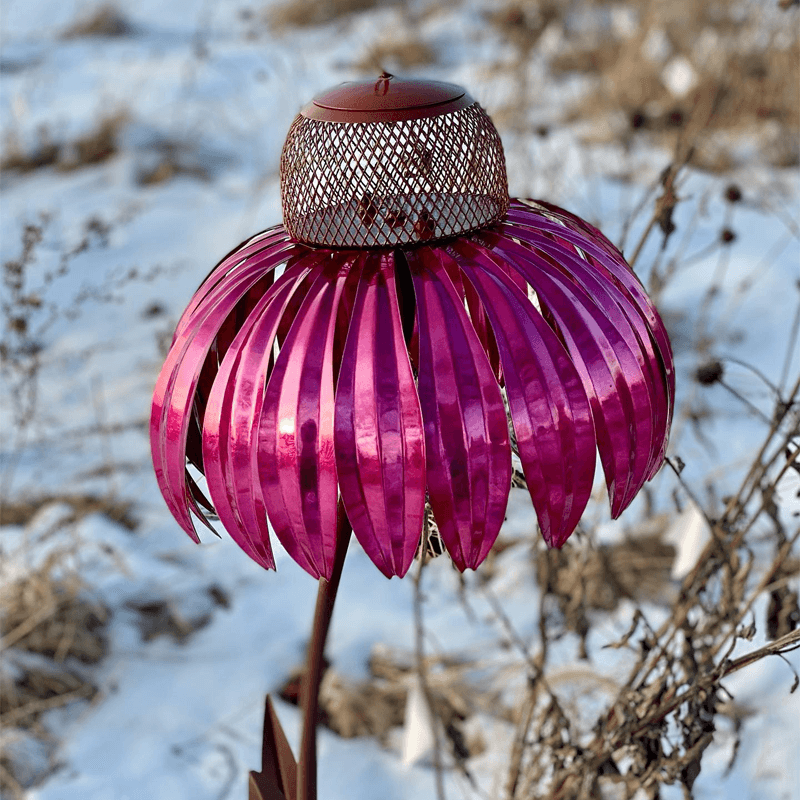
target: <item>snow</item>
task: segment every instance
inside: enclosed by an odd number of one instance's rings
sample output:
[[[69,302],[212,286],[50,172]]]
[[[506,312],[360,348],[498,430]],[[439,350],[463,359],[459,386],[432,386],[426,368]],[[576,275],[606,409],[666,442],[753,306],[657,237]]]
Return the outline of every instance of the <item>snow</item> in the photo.
[[[28,278],[59,314],[43,328],[37,417],[16,460],[16,443],[3,440],[3,469],[12,495],[79,492],[111,493],[135,502],[136,530],[130,531],[95,513],[70,524],[62,537],[51,533],[72,511],[64,502],[47,506],[26,526],[6,526],[2,532],[2,579],[8,583],[56,551],[67,551],[94,598],[111,608],[111,652],[92,674],[99,698],[50,712],[46,723],[60,741],[57,770],[28,794],[29,800],[200,800],[244,796],[248,769],[258,768],[264,694],[275,691],[302,658],[315,598],[315,583],[280,550],[277,573],[264,573],[225,537],[194,547],[168,515],[151,473],[146,426],[153,383],[162,359],[158,339],[168,336],[194,288],[219,257],[248,235],[281,220],[277,168],[283,137],[296,111],[321,89],[357,76],[352,66],[370,41],[400,20],[397,9],[381,9],[320,28],[276,34],[227,3],[142,1],[129,13],[136,34],[122,39],[60,39],[59,34],[91,9],[80,2],[5,3],[1,21],[6,72],[0,98],[0,136],[33,146],[43,125],[53,140],[72,140],[95,127],[99,118],[124,113],[128,119],[118,156],[100,165],[67,173],[49,167],[22,177],[5,176],[0,238],[3,262],[18,256],[20,227],[48,215],[42,246]],[[726,263],[709,254],[685,280],[672,281],[661,300],[665,308],[685,311],[674,333],[700,323],[700,301],[716,273],[727,289],[709,305],[714,319],[729,321],[733,335],[724,350],[756,364],[775,380],[782,373],[784,340],[798,301],[785,290],[798,276],[798,247],[784,219],[796,219],[797,196],[785,196],[762,175],[744,175],[748,202],[730,213],[712,203],[696,227],[687,252],[696,252],[715,239],[724,223],[740,235]],[[584,152],[578,125],[540,141],[505,132],[512,192],[542,194],[602,224],[612,238],[670,156],[653,148]],[[800,693],[789,695],[792,673],[779,659],[767,659],[725,682],[738,701],[756,712],[745,721],[735,769],[725,773],[733,733],[709,750],[696,789],[697,798],[795,797]],[[413,581],[384,580],[355,543],[351,544],[327,652],[338,671],[353,679],[364,677],[370,650],[379,642],[414,650]],[[344,740],[325,730],[320,732],[320,800],[421,800],[436,796],[430,763],[369,739]],[[514,101],[515,86],[488,66],[509,57],[508,46],[488,31],[481,9],[473,3],[424,14],[420,34],[435,45],[442,59],[419,74],[465,84],[491,113]],[[468,616],[459,599],[458,580],[443,558],[425,572],[426,648],[498,659],[499,628],[475,575],[466,576],[475,617]],[[687,463],[685,479],[700,482],[713,468],[741,464],[757,443],[762,428],[717,386],[705,398],[723,412],[712,430],[725,452],[709,451],[679,419],[672,447]],[[489,585],[523,639],[535,636],[539,601],[524,540],[501,554]],[[166,635],[144,642],[132,604],[161,599],[186,620],[209,620],[182,643]],[[487,796],[497,797],[507,759],[509,729],[486,715],[471,720],[491,746],[473,765]],[[626,603],[592,627],[589,644],[596,676],[612,676],[625,665],[623,653],[599,648],[625,633],[633,612]],[[158,162],[165,141],[207,172],[207,181],[185,175],[153,187],[137,185],[137,176]],[[537,122],[556,120],[578,85],[566,81],[553,88],[536,73]],[[513,491],[504,536],[532,539],[536,526],[525,492]],[[59,269],[59,256],[80,244],[93,217],[110,226],[107,243],[97,237],[48,283],[44,276]],[[678,349],[680,405],[690,400],[696,353]],[[577,663],[577,638],[568,634],[552,648],[559,669],[567,671]],[[688,198],[721,191],[716,179],[695,174],[680,190]],[[293,747],[300,737],[297,709],[275,701]],[[648,57],[664,63],[670,56],[670,42],[657,36],[644,45]],[[621,183],[600,175],[587,158],[610,173],[637,170],[639,182]],[[632,11],[620,9],[613,23],[631,36],[639,23]],[[468,796],[462,776],[447,774],[448,797]],[[685,94],[688,78],[672,62],[671,90]],[[47,762],[36,741],[19,740],[37,765]],[[688,202],[675,211],[679,232],[690,226]],[[543,36],[545,49],[556,47],[562,34],[554,27]],[[665,497],[675,484],[663,473],[654,485]],[[4,398],[0,427],[10,431],[12,410]],[[755,390],[759,381],[730,367],[731,375]],[[660,243],[652,239],[640,261],[651,264]],[[227,608],[210,600],[212,586],[231,599]],[[586,513],[600,523],[608,518],[600,503]],[[621,525],[606,524],[606,542],[620,536]],[[736,289],[745,280],[752,287],[746,303]],[[163,315],[144,314],[154,302],[166,309]],[[635,243],[645,222],[640,220],[627,241]],[[110,476],[97,469],[125,466]]]
[[[680,99],[684,97],[695,88],[698,82],[699,78],[690,61],[685,56],[676,56],[669,61],[662,71],[662,81],[667,88],[674,97]]]

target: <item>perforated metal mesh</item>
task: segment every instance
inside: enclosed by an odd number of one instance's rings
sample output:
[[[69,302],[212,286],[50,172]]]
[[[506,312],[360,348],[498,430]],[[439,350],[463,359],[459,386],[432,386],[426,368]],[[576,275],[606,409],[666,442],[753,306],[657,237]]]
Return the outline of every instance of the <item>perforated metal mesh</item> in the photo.
[[[281,184],[284,225],[294,238],[312,244],[340,247],[377,247],[416,243],[461,234],[487,225],[502,217],[508,207],[507,177],[502,146],[494,125],[480,106],[476,103],[458,111],[420,119],[391,122],[336,123],[297,116],[290,129],[281,156]]]

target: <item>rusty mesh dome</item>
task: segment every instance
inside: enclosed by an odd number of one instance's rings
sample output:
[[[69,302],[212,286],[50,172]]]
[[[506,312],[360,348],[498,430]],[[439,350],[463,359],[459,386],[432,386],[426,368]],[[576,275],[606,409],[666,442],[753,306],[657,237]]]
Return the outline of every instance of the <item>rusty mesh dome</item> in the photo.
[[[283,148],[280,168],[284,226],[295,239],[311,244],[338,247],[377,247],[410,244],[458,235],[490,224],[505,215],[509,203],[505,162],[501,141],[490,118],[465,90],[453,84],[415,80],[401,80],[384,72],[376,81],[342,84],[315,98],[294,120]]]

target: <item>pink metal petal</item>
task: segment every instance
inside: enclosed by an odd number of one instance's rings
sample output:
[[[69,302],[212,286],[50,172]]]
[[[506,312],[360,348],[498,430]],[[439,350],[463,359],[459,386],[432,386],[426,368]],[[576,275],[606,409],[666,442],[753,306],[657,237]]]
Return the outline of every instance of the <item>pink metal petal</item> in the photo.
[[[649,479],[660,466],[668,433],[670,403],[661,359],[649,330],[628,296],[613,279],[609,278],[592,263],[564,249],[550,238],[529,229],[511,228],[516,238],[534,247],[536,251],[550,257],[550,262],[583,287],[623,338],[638,361],[646,379],[645,386],[649,394],[652,419],[650,430],[647,465],[644,470],[644,480]],[[642,486],[634,484],[630,487],[628,497],[622,501],[625,507]],[[647,433],[643,425],[644,420],[639,420],[640,428],[638,434],[642,443]]]
[[[188,488],[186,478],[186,451],[188,435],[200,376],[220,330],[233,310],[252,287],[262,280],[267,272],[285,263],[287,252],[282,245],[259,260],[258,266],[223,281],[210,293],[206,294],[196,307],[195,312],[176,335],[156,383],[151,413],[151,448],[157,481],[169,508],[181,526],[194,540],[198,541],[190,511],[206,524],[205,517]]]
[[[461,570],[478,567],[493,544],[503,521],[510,488],[511,462],[507,420],[500,390],[482,346],[468,317],[462,301],[443,264],[443,252],[435,248],[421,248],[406,252],[416,291],[420,351],[418,389],[425,429],[428,491],[439,530],[455,564]]]
[[[394,259],[391,254],[370,254],[365,260],[358,287],[336,391],[335,433],[336,459],[340,491],[353,531],[367,554],[386,577],[405,575],[413,560],[421,535],[425,503],[425,455],[422,416],[403,334],[395,284]]]
[[[186,473],[187,445],[190,426],[198,425],[193,415],[196,389],[210,350],[220,327],[229,312],[241,298],[248,287],[237,286],[235,291],[229,295],[227,304],[221,301],[221,307],[211,309],[187,325],[171,347],[156,384],[152,405],[150,430],[151,448],[156,478],[167,505],[181,526],[194,540],[199,542],[190,513],[190,508],[200,520],[207,524],[204,516],[187,490]]]
[[[502,373],[497,346],[486,317],[486,312],[479,297],[470,283],[464,281],[460,269],[454,260],[445,257],[442,262],[444,268],[452,282],[463,304],[468,310],[469,317],[491,365],[498,382],[502,386]],[[443,249],[446,253],[450,253],[451,248],[445,245]]]
[[[492,367],[493,372],[499,384],[504,385],[500,356],[497,343],[487,315],[487,311],[482,300],[471,283],[467,280],[464,284],[464,296],[473,326]]]
[[[187,321],[193,317],[199,304],[214,290],[236,278],[241,272],[258,265],[264,258],[268,258],[280,251],[286,251],[288,260],[294,252],[309,249],[292,241],[282,226],[276,226],[236,247],[214,267],[203,281],[184,311],[176,327],[176,337],[183,328]]]
[[[646,323],[656,344],[662,363],[662,370],[667,386],[667,395],[670,401],[668,418],[671,423],[674,408],[675,382],[673,356],[667,332],[655,307],[644,290],[639,280],[621,254],[606,238],[601,236],[599,243],[572,228],[551,220],[529,208],[521,209],[515,206],[510,209],[505,219],[512,223],[529,227],[558,236],[575,245],[592,259],[596,268],[618,284],[626,293]],[[557,209],[564,218],[580,219],[561,209]],[[595,230],[585,222],[580,221],[584,227]]]
[[[330,578],[336,541],[338,492],[334,447],[334,401],[333,348],[337,310],[343,287],[356,256],[352,252],[329,253],[322,272],[312,285],[289,331],[267,383],[258,433],[258,467],[264,500],[274,531],[289,554],[313,576]]]
[[[221,522],[240,547],[265,568],[275,568],[270,545],[266,511],[258,479],[256,426],[254,421],[260,417],[261,405],[277,328],[290,298],[296,293],[305,276],[319,259],[310,255],[303,262],[287,270],[261,299],[240,328],[221,365],[209,397],[203,429],[203,459],[210,493]]]
[[[592,261],[585,260],[572,253],[565,253],[551,240],[529,229],[517,229],[512,229],[517,237],[548,255],[587,291],[611,322],[623,336],[639,362],[647,378],[647,387],[651,397],[653,423],[646,478],[650,479],[660,466],[663,459],[665,444],[668,434],[671,401],[667,393],[668,389],[662,366],[662,360],[649,329],[626,292]]]
[[[273,282],[273,271],[269,271],[251,287],[237,304],[233,313],[229,314],[219,330],[201,371],[196,390],[192,411],[192,416],[187,437],[186,454],[188,462],[204,473],[202,458],[202,433],[206,404],[220,364],[236,334],[258,302],[269,289]]]
[[[541,305],[547,309],[558,325],[558,331],[583,379],[585,388],[591,400],[599,451],[606,477],[613,516],[618,516],[645,481],[653,424],[653,416],[646,378],[629,344],[585,290],[565,276],[539,253],[504,238],[492,242],[494,250],[522,273],[538,293]]]
[[[480,294],[494,329],[506,378],[506,389],[520,456],[544,540],[552,547],[561,547],[575,529],[590,497],[593,482],[596,445],[590,405],[580,377],[565,348],[527,297],[492,258],[490,253],[465,241],[455,242],[454,248],[460,255],[459,266]]]
[[[511,201],[510,208],[527,212],[533,212],[540,216],[558,221],[604,248],[610,255],[617,257],[621,255],[618,249],[600,230],[583,219],[560,207],[543,200],[533,200],[525,198],[516,198]]]

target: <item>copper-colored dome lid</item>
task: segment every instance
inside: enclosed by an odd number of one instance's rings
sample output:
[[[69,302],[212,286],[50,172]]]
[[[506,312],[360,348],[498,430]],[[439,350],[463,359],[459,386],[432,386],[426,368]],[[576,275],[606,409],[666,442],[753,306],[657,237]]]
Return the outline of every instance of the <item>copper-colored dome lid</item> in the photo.
[[[349,123],[410,120],[419,119],[454,112],[472,105],[475,101],[462,87],[444,82],[401,79],[385,72],[376,80],[345,83],[327,90],[316,97],[299,112],[306,118],[330,122]]]
[[[281,156],[281,186],[284,226],[295,239],[314,245],[357,248],[401,246],[454,236],[489,225],[501,218],[509,206],[503,146],[489,117],[462,87],[442,82],[400,79],[384,72],[376,81],[346,83],[325,91],[302,109],[290,128]]]

